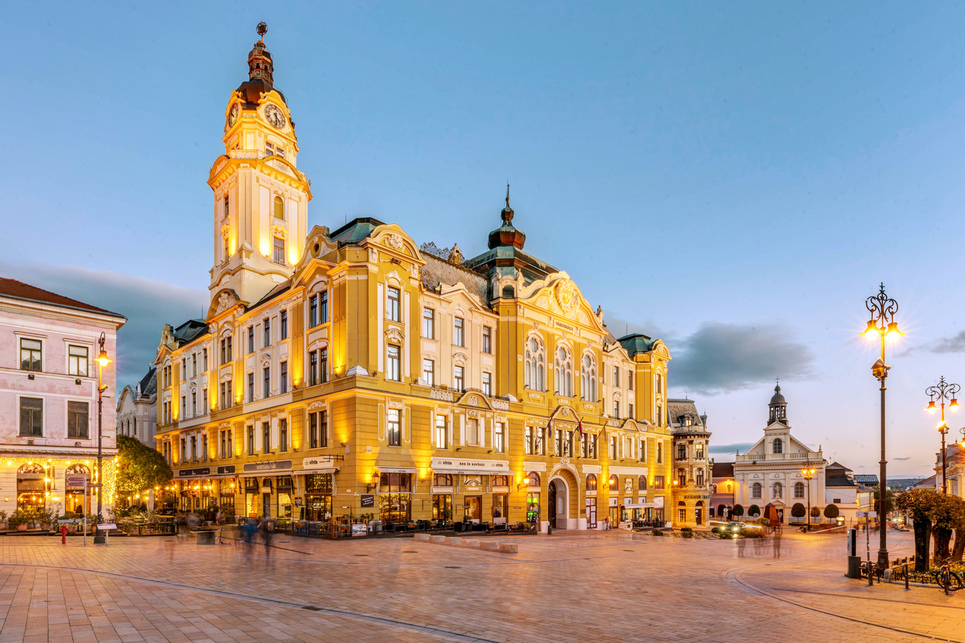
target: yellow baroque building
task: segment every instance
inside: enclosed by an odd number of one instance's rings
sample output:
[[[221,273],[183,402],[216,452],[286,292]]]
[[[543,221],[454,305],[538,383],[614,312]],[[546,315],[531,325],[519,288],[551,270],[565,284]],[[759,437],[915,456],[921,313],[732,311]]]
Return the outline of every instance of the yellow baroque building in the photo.
[[[231,94],[225,112],[224,154],[213,163],[208,182],[213,191],[214,264],[210,284],[211,303],[206,318],[164,328],[158,352],[158,448],[172,464],[180,510],[219,507],[228,515],[319,521],[364,515],[387,526],[423,520],[469,521],[499,525],[536,524],[539,529],[594,529],[634,519],[659,523],[671,519],[672,435],[665,419],[668,350],[662,342],[638,333],[616,339],[566,273],[524,252],[525,234],[515,227],[508,197],[484,253],[465,261],[457,247],[441,253],[432,243],[420,246],[398,225],[360,217],[335,230],[317,226],[307,232],[308,179],[296,166],[298,146],[289,106],[273,83],[273,62],[262,40],[249,53],[249,79]]]

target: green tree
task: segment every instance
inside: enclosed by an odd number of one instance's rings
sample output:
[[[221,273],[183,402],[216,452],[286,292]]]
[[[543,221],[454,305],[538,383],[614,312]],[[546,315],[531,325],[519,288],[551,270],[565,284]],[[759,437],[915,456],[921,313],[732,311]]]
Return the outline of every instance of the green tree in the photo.
[[[732,514],[734,517],[739,519],[744,513],[744,507],[740,504],[736,504],[732,510]]]
[[[880,503],[880,488],[876,486],[873,494],[875,511],[877,511],[879,518],[879,520],[884,525],[888,515],[894,511],[895,507],[894,498],[895,500],[895,495],[893,491],[888,489],[885,494],[885,509],[883,512]]]
[[[962,534],[962,529],[965,525],[965,500],[953,495],[935,493],[937,494],[930,511],[930,516],[933,523],[932,531],[935,547],[935,563],[947,563],[952,557],[949,550],[949,546],[953,530],[957,530],[958,534]]]
[[[759,506],[755,504],[752,504],[749,509],[748,511],[748,515],[753,517],[754,516],[759,516],[761,512],[761,510]]]
[[[117,438],[118,451],[115,461],[117,469],[116,485],[118,494],[132,494],[168,484],[173,476],[172,470],[159,452],[146,446],[133,437],[120,435]]]
[[[912,519],[915,536],[915,571],[920,573],[927,572],[929,567],[929,549],[932,526],[932,520],[931,513],[938,495],[934,489],[923,488],[910,490],[895,496],[895,508]]]
[[[792,507],[791,512],[791,516],[797,518],[806,517],[806,508],[804,504],[800,503],[795,503]]]
[[[836,504],[831,504],[827,505],[824,510],[824,516],[829,519],[836,519],[840,513],[839,509]]]

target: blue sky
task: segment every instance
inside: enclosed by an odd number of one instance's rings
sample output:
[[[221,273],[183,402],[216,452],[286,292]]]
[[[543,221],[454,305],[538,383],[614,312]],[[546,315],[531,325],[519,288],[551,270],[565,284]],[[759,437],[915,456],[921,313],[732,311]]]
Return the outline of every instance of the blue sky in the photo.
[[[870,373],[875,351],[856,336],[866,321],[864,301],[883,280],[909,335],[889,357],[889,458],[892,475],[926,473],[940,442],[922,392],[940,377],[965,382],[959,288],[965,106],[965,54],[960,47],[965,5],[950,3],[367,3],[287,3],[260,7],[211,2],[97,5],[20,3],[5,11],[7,109],[0,203],[5,238],[0,273],[115,309],[132,317],[121,338],[121,381],[132,382],[148,367],[161,325],[201,314],[212,256],[208,170],[219,153],[226,100],[245,76],[256,23],[265,19],[277,83],[292,108],[301,147],[298,163],[314,182],[309,224],[334,226],[362,214],[400,223],[418,242],[458,243],[469,257],[484,249],[487,232],[498,225],[505,183],[511,181],[517,225],[527,233],[527,250],[570,273],[592,305],[602,305],[614,334],[636,329],[665,339],[672,349],[671,392],[693,397],[708,414],[716,445],[749,444],[760,437],[774,378],[781,376],[795,435],[860,472],[877,470],[878,388]]]

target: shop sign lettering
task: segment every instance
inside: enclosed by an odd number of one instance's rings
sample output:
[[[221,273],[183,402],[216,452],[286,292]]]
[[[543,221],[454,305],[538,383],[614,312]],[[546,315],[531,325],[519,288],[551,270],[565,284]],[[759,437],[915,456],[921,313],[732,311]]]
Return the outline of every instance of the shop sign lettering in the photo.
[[[247,463],[243,465],[243,472],[257,472],[283,470],[288,470],[292,468],[292,460],[286,460],[284,461],[272,461],[252,463]]]

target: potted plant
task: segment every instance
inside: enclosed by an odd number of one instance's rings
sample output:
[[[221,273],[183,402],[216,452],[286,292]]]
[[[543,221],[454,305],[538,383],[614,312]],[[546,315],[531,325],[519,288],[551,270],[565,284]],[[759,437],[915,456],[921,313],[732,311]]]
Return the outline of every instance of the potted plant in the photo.
[[[18,508],[8,519],[8,526],[19,531],[25,531],[28,527],[29,514],[22,509]]]

